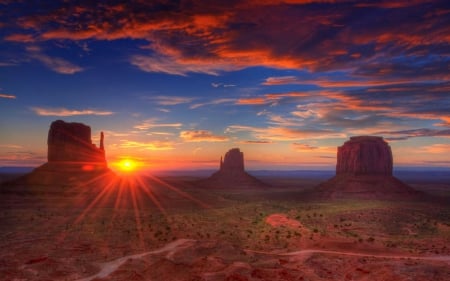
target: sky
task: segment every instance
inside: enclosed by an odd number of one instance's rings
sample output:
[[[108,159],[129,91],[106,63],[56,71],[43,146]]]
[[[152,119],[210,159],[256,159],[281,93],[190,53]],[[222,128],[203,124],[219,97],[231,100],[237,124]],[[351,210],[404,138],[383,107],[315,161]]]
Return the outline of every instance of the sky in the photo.
[[[36,166],[46,162],[48,128],[52,121],[82,122],[92,127],[92,141],[98,145],[100,131],[104,131],[106,154],[110,164],[125,158],[137,159],[149,169],[217,169],[220,157],[233,147],[238,147],[244,152],[247,169],[334,169],[336,162],[336,149],[352,136],[375,135],[384,137],[392,148],[395,166],[450,167],[450,2],[421,0],[397,1],[296,0],[276,1],[261,0],[235,1],[157,0],[151,1],[15,1],[1,0],[0,8],[0,166]]]

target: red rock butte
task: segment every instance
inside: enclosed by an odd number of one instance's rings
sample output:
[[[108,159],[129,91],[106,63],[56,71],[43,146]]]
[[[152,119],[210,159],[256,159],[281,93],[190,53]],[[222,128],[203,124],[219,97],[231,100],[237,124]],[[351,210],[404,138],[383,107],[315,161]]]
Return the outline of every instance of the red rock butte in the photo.
[[[372,136],[355,136],[338,148],[337,154],[336,175],[332,178],[316,187],[314,190],[320,197],[331,198],[361,198],[370,199],[409,198],[417,196],[419,193],[393,176],[393,157],[391,149],[387,142],[382,137]]]
[[[263,187],[268,186],[256,178],[247,173],[244,168],[244,153],[238,148],[232,148],[226,153],[224,157],[220,159],[219,171],[215,172],[212,176],[205,180],[201,182],[201,184],[209,187],[228,188],[246,188]]]
[[[85,124],[79,123],[68,123],[61,120],[56,120],[50,126],[47,142],[48,146],[47,158],[48,162],[36,168],[31,173],[24,176],[20,181],[39,185],[52,185],[57,184],[58,186],[78,184],[78,183],[88,181],[92,178],[113,174],[108,168],[105,156],[104,141],[103,131],[100,135],[100,143],[99,147],[92,143],[91,136],[91,128]]]
[[[98,149],[95,144],[92,143],[91,136],[91,128],[88,126],[81,123],[67,123],[61,120],[52,122],[48,135],[48,162],[85,163],[92,163],[98,165],[106,165],[104,145],[104,136],[102,131],[100,135],[100,145]]]
[[[341,174],[368,175],[392,175],[393,165],[393,159],[390,146],[384,141],[382,137],[372,136],[359,136],[355,137],[351,137],[349,141],[345,142],[342,146],[338,147],[337,158],[336,173],[337,175]]]

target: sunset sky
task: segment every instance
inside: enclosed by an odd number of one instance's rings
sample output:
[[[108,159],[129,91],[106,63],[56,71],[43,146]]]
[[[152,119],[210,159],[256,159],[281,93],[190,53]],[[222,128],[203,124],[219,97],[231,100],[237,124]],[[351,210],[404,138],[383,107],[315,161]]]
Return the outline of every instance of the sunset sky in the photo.
[[[244,152],[247,169],[332,169],[336,162],[336,147],[353,135],[377,135],[385,137],[391,145],[396,166],[450,167],[450,2],[419,0],[397,1],[294,0],[278,1],[259,0],[239,1],[97,1],[31,1],[14,1],[2,0],[0,7],[0,166],[35,166],[46,162],[47,134],[51,122],[60,119],[70,122],[81,122],[91,126],[94,142],[98,144],[100,131],[104,131],[107,157],[110,163],[125,157],[139,159],[152,169],[182,169],[217,168],[220,157],[230,148],[239,147]]]

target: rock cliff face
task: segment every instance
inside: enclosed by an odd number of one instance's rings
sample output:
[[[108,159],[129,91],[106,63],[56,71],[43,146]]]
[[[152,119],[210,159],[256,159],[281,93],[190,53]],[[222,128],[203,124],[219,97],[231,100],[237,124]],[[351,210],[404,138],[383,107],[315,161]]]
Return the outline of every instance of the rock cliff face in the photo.
[[[48,162],[60,162],[77,163],[81,162],[94,163],[104,163],[106,164],[103,140],[103,132],[101,135],[100,148],[98,148],[92,143],[91,136],[91,128],[81,123],[67,123],[61,120],[57,120],[52,123],[48,134]]]
[[[201,182],[200,184],[211,188],[255,188],[268,186],[266,184],[260,181],[246,172],[244,168],[244,155],[239,148],[233,148],[228,151],[223,158],[220,159],[220,169],[207,179]]]
[[[233,148],[226,153],[222,162],[222,158],[221,157],[220,166],[220,171],[225,173],[232,172],[244,172],[244,156],[243,152],[241,152],[239,148]]]
[[[48,162],[38,167],[28,174],[17,180],[17,183],[24,184],[30,186],[46,186],[47,189],[56,188],[60,188],[66,186],[80,186],[89,183],[95,186],[103,186],[98,183],[105,179],[110,179],[115,176],[108,168],[105,156],[104,144],[103,143],[104,137],[102,132],[100,138],[100,147],[98,148],[92,143],[91,136],[91,128],[81,123],[68,123],[61,120],[52,122],[48,135],[48,154],[47,152]]]
[[[332,178],[316,187],[314,191],[319,197],[332,198],[353,198],[376,199],[405,199],[417,197],[420,193],[416,191],[396,178],[392,176],[393,166],[393,156],[389,145],[381,137],[371,136],[359,136],[353,137],[338,148],[337,156],[336,175]]]
[[[392,175],[393,163],[393,159],[390,146],[380,137],[370,136],[359,136],[357,137],[351,137],[349,141],[345,142],[342,146],[338,147],[337,158],[336,174],[373,175]]]

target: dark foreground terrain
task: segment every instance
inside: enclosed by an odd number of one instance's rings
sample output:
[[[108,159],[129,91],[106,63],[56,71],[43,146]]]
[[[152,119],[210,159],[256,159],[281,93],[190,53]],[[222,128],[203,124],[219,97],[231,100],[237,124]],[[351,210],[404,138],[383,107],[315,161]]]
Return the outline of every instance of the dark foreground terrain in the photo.
[[[0,187],[0,280],[450,280],[450,181],[436,177],[430,178],[404,177],[407,183],[427,195],[418,200],[336,200],[332,201],[308,199],[308,190],[324,180],[316,176],[282,175],[271,174],[258,177],[273,187],[257,189],[207,189],[196,187],[197,177],[176,175],[115,178],[110,175],[99,177],[91,181],[73,179],[48,185],[21,182],[5,183]]]

